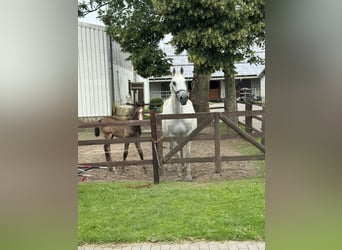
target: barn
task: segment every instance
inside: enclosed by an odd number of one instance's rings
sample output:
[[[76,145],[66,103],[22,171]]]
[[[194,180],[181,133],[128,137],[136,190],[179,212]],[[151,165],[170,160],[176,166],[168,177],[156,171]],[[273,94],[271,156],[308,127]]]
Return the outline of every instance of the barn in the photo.
[[[237,98],[239,97],[242,89],[250,89],[252,95],[264,101],[265,95],[265,65],[256,65],[245,62],[235,64],[237,74],[235,78],[237,90]],[[160,44],[160,46],[167,56],[173,60],[173,67],[178,68],[183,67],[184,71],[184,75],[188,83],[189,88],[193,77],[193,64],[188,59],[186,52],[176,55],[175,50],[169,43],[167,39]],[[211,76],[209,90],[209,101],[220,101],[225,98],[224,75],[223,71],[216,71]],[[169,94],[169,83],[171,80],[171,75],[166,76],[149,78],[150,88],[150,94],[151,98],[156,97],[166,98]],[[264,51],[259,51],[259,56],[263,58],[265,54]]]

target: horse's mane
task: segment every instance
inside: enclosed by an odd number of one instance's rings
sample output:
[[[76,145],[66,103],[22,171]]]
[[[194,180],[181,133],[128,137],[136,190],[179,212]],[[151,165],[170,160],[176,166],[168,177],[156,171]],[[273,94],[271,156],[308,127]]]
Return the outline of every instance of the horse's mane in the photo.
[[[127,119],[132,120],[134,120],[134,116],[135,117],[137,113],[137,109],[135,108],[131,114],[131,116]]]

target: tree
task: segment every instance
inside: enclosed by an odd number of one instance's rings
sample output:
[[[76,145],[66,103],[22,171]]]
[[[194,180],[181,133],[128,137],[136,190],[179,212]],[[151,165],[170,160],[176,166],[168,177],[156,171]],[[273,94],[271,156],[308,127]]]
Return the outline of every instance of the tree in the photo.
[[[253,45],[262,45],[264,41],[264,32],[265,0],[233,0],[229,1],[197,0],[192,1],[174,0],[152,0],[155,9],[162,18],[163,23],[167,29],[173,36],[172,42],[176,47],[178,52],[185,50],[188,52],[189,58],[194,64],[194,72],[195,78],[200,84],[200,88],[194,88],[192,93],[197,99],[202,101],[196,111],[205,111],[207,108],[209,81],[207,78],[214,70],[222,69],[225,75],[226,96],[225,103],[226,110],[231,111],[236,110],[235,76],[234,63],[246,58],[250,62],[257,62],[258,59],[253,50]],[[194,103],[196,105],[196,100],[195,98]]]
[[[161,76],[170,73],[171,60],[167,58],[165,53],[158,47],[159,42],[164,38],[164,32],[160,26],[160,17],[154,12],[151,0],[123,0],[119,1],[115,0],[88,0],[79,3],[78,16],[82,17],[91,12],[97,12],[99,17],[106,26],[106,32],[116,41],[120,44],[122,51],[130,53],[128,60],[131,60],[133,66],[137,73],[145,78],[153,76]]]
[[[195,0],[191,1],[175,0],[123,0],[119,1],[89,0],[88,3],[79,3],[79,16],[97,10],[101,19],[107,26],[107,30],[122,47],[124,51],[131,53],[131,60],[138,73],[145,77],[167,74],[171,65],[165,54],[157,47],[164,34],[171,33],[173,37],[171,42],[176,48],[177,54],[186,49],[190,61],[194,63],[194,77],[192,94],[196,111],[208,111],[208,93],[210,76],[213,71],[222,69],[225,75],[226,94],[225,105],[226,110],[231,111],[236,110],[235,77],[234,63],[246,59],[252,63],[258,61],[253,50],[253,45],[263,45],[265,36],[265,25],[264,21],[265,15],[265,0]]]

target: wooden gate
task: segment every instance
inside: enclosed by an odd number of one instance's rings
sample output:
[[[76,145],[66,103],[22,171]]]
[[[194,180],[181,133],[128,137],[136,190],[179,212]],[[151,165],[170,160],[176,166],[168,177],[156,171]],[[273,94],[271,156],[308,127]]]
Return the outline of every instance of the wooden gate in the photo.
[[[156,119],[156,123],[162,123],[159,121],[166,119],[176,119],[197,118],[201,118],[201,123],[186,137],[160,137],[158,140],[158,164],[160,165],[161,171],[163,171],[162,164],[167,163],[185,163],[208,162],[215,162],[215,172],[217,173],[221,172],[221,161],[240,161],[261,160],[265,160],[265,148],[263,144],[258,142],[252,135],[246,132],[238,126],[232,121],[232,117],[241,116],[251,117],[264,114],[264,110],[259,110],[257,111],[247,111],[225,112],[204,113],[186,114],[158,114],[155,118],[153,113],[150,119]],[[231,156],[221,156],[220,143],[221,139],[227,139],[232,137],[236,137],[236,135],[221,135],[220,130],[220,121],[224,122],[229,127],[235,131],[240,136],[252,144],[261,151],[262,154],[255,155]],[[176,158],[171,159],[176,153],[184,147],[188,142],[193,140],[214,140],[215,150],[213,157],[206,157]],[[167,153],[166,155],[163,155],[163,142],[170,141],[173,140],[178,140],[178,145]],[[214,136],[206,135],[199,135],[199,133],[211,123],[213,124],[214,132]],[[264,133],[257,133],[253,134],[264,138]]]

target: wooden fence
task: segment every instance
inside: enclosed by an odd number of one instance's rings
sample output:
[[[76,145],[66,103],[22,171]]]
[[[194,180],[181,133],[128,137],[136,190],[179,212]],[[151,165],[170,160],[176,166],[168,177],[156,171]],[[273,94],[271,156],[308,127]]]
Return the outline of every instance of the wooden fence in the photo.
[[[232,121],[232,118],[238,116],[244,116],[247,118],[259,116],[264,125],[264,110],[251,110],[231,112],[218,112],[206,113],[184,114],[156,114],[156,110],[151,110],[150,116],[150,120],[139,121],[135,120],[124,121],[98,122],[80,122],[78,128],[92,128],[100,126],[113,126],[126,125],[130,126],[134,125],[149,126],[151,129],[151,135],[146,137],[134,138],[116,138],[112,139],[82,140],[78,140],[78,146],[97,145],[102,145],[106,143],[112,144],[130,142],[130,143],[139,142],[151,142],[152,154],[152,159],[134,161],[91,162],[79,163],[79,165],[106,166],[110,167],[115,166],[130,166],[152,164],[153,168],[154,184],[159,183],[159,170],[163,171],[163,163],[184,163],[207,162],[215,162],[215,172],[218,173],[221,171],[221,161],[240,161],[261,160],[265,160],[264,131],[256,131],[252,129],[250,132],[243,130]],[[184,119],[186,118],[199,118],[200,122],[195,130],[186,137],[162,137],[159,127],[163,119]],[[256,155],[234,156],[221,156],[220,141],[223,139],[235,138],[239,135],[260,150],[261,154]],[[172,158],[187,142],[198,140],[213,140],[215,147],[214,155],[210,157]],[[165,155],[163,153],[163,143],[172,140],[179,140],[179,144]],[[220,131],[220,120],[237,133],[222,135]],[[198,134],[205,128],[212,123],[214,130],[214,135]],[[262,137],[261,144],[254,137]]]

